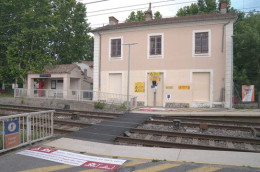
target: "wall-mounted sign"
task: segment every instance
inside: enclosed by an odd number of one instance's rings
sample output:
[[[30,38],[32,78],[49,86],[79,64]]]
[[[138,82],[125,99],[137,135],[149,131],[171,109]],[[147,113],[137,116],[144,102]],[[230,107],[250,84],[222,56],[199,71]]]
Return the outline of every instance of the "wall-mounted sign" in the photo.
[[[166,99],[169,100],[171,100],[171,94],[169,93],[166,94]]]
[[[166,86],[166,89],[173,89],[173,86]]]
[[[190,90],[190,86],[184,85],[179,85],[178,88],[180,90]]]
[[[144,92],[145,90],[145,83],[143,82],[135,82],[135,92]]]
[[[150,72],[150,74],[149,72],[150,76],[159,76],[160,74],[160,72]]]
[[[40,74],[40,77],[46,78],[50,78],[51,76],[51,74]]]
[[[149,80],[152,81],[160,81],[160,77],[150,77]]]
[[[255,101],[254,92],[254,85],[242,85],[242,102],[253,102]]]
[[[5,121],[4,126],[5,124],[5,147],[6,149],[14,147],[18,145],[19,145],[19,121],[17,120],[13,120],[11,121]]]

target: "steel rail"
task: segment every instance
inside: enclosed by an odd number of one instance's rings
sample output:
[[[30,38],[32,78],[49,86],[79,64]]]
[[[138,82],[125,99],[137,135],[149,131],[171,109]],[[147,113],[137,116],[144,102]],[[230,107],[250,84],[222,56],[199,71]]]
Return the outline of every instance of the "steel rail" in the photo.
[[[0,104],[0,109],[2,108],[9,107],[16,108],[16,109],[20,108],[24,108],[28,109],[27,108],[40,110],[44,109],[45,110],[55,110],[57,112],[67,112],[76,113],[74,112],[85,114],[89,114],[87,113],[92,114],[108,116],[118,117],[118,116],[122,115],[122,113],[118,113],[104,112],[88,111],[80,110],[64,109],[54,108],[42,107],[28,106],[16,105],[12,105]]]
[[[105,113],[101,113],[101,115],[84,114],[78,114],[80,117],[87,118],[104,119],[114,119],[118,116],[106,115]],[[10,111],[15,111],[22,112],[20,111],[27,112],[34,112],[37,110],[22,109],[18,108],[14,108],[0,107],[0,109],[4,109]],[[71,112],[73,113],[69,112],[66,112],[58,110],[58,113],[57,111],[53,114],[56,116],[61,115],[68,116],[72,116],[72,114],[76,113],[74,112],[78,113],[75,111]]]
[[[247,122],[226,120],[222,120],[206,119],[198,118],[194,118],[188,117],[190,118],[180,117],[168,117],[156,116],[151,117],[156,120],[167,120],[169,121],[178,120],[186,122],[198,122],[202,123],[200,122],[219,124],[226,124],[245,125],[256,126],[260,126],[260,122]],[[260,117],[258,117],[259,118],[260,120]]]
[[[155,130],[137,129],[131,129],[130,132],[133,133],[149,134],[156,135],[168,136],[173,137],[171,136],[178,137],[185,137],[201,139],[216,140],[229,141],[234,142],[238,142],[254,144],[259,144],[260,146],[260,139],[248,138],[237,137],[221,136],[215,135],[201,134],[189,133],[179,132],[161,131]]]
[[[248,131],[253,132],[251,128],[249,127],[236,126],[230,125],[219,125],[211,124],[207,124],[209,128],[215,128],[228,129],[233,130]],[[148,120],[150,121],[145,121],[145,124],[150,124],[161,125],[165,125],[170,126],[168,125],[173,125],[173,122],[171,121],[160,121],[152,120],[154,121]],[[181,122],[182,127],[183,126],[194,127],[198,127],[201,125],[198,123],[193,123]],[[257,128],[256,128],[257,130],[259,129]]]
[[[140,139],[126,137],[118,136],[115,140],[120,143],[125,143],[138,144],[148,146],[155,146],[167,148],[171,148],[186,149],[195,149],[212,150],[228,151],[232,151],[249,152],[255,152],[257,151],[239,149],[233,148],[216,147],[212,146],[197,145],[191,144],[178,143],[168,142],[159,141]]]

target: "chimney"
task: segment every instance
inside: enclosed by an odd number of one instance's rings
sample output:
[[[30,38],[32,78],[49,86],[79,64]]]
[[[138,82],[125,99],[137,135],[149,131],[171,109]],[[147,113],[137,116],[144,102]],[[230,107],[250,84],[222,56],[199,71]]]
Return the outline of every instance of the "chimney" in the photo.
[[[118,21],[115,17],[111,16],[109,18],[109,25],[114,25],[118,24]]]
[[[227,12],[227,3],[225,2],[220,2],[219,6],[219,10],[221,14],[226,14]]]
[[[151,3],[149,3],[149,7],[147,11],[145,13],[145,20],[148,21],[152,20],[152,16]]]

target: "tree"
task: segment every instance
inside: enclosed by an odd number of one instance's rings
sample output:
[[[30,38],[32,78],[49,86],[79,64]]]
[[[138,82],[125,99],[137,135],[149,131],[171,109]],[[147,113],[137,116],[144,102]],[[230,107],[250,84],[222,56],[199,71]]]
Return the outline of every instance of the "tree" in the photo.
[[[209,13],[216,12],[216,9],[217,5],[215,0],[198,0],[197,3],[193,3],[189,6],[184,6],[186,7],[181,8],[178,10],[176,15],[179,16],[185,16],[199,14]]]
[[[126,22],[141,21],[145,21],[145,12],[141,11],[137,11],[136,14],[133,10],[125,21]],[[158,19],[162,18],[162,16],[160,12],[158,11],[156,11],[153,16],[154,19]]]
[[[161,19],[162,17],[161,13],[158,11],[154,13],[154,19]]]
[[[52,55],[55,60],[60,64],[65,63],[70,63],[75,62],[80,60],[93,59],[93,57],[88,57],[87,53],[91,50],[88,44],[91,44],[91,38],[88,34],[90,30],[89,25],[86,19],[86,10],[85,6],[81,3],[76,3],[76,0],[69,0],[65,1],[59,0],[54,0],[54,13],[55,21],[54,26],[58,29],[52,39]]]
[[[242,85],[256,85],[256,92],[260,90],[260,34],[260,14],[251,12],[246,16],[236,23],[234,31],[234,81],[238,89]]]
[[[5,0],[1,0],[0,11],[1,11],[0,24],[0,80],[20,80],[25,83],[28,71],[32,70],[36,72],[41,72],[44,66],[50,64],[55,64],[70,63],[88,59],[89,60],[93,60],[93,39],[88,34],[90,29],[86,17],[86,7],[81,3],[77,3],[76,0],[29,0],[23,1]]]

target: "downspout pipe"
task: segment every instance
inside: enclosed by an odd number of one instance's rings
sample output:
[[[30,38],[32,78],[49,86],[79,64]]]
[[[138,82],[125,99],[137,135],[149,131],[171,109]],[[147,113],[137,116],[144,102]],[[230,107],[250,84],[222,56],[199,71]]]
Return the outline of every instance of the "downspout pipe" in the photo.
[[[100,32],[97,32],[97,34],[98,34],[100,38],[99,43],[99,73],[98,71],[99,75],[98,77],[99,77],[98,91],[101,91],[101,44],[102,38]]]
[[[228,25],[231,21],[230,19],[228,22],[223,24],[222,33],[222,54],[224,50],[224,34],[226,25]]]

